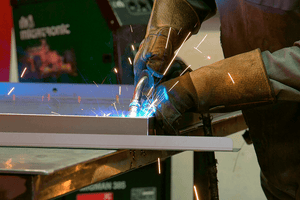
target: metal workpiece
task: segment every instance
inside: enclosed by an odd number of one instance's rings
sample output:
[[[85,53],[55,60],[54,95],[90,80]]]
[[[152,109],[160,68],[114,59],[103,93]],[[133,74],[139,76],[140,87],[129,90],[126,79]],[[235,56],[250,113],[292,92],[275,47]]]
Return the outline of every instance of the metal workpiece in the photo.
[[[70,148],[93,149],[110,149],[114,150],[119,149],[130,149],[153,150],[167,150],[190,151],[233,151],[233,143],[230,138],[222,137],[198,137],[188,136],[190,137],[182,136],[163,136],[121,135],[86,134],[79,134],[43,133],[45,134],[37,133],[27,133],[5,132],[0,132],[0,146],[15,147],[41,147]]]
[[[244,120],[244,118],[241,111],[234,111],[236,112],[224,113],[212,113],[210,114],[211,120],[211,131],[212,129],[213,136],[219,136],[217,137],[227,136],[229,135],[248,128]],[[204,132],[203,123],[199,118],[202,118],[200,114],[193,113],[189,113],[188,117],[183,117],[180,122],[179,122],[181,126],[179,129],[179,134],[181,135],[192,136],[205,136]]]
[[[130,102],[134,89],[134,85],[100,85],[92,84],[88,85],[78,84],[59,84],[37,83],[1,83],[0,100],[0,132],[58,133],[106,134],[119,134],[142,135],[153,134],[153,127],[155,131],[155,123],[154,118],[139,118],[121,117],[122,111],[128,112]],[[247,128],[242,115],[241,111],[231,113],[213,114],[212,127],[215,136],[225,136]],[[202,123],[199,119],[200,114],[186,113],[180,121],[180,127],[179,131],[180,135],[199,136],[204,135],[202,127]],[[109,116],[103,116],[105,111],[120,116],[113,117]],[[12,88],[14,88],[10,95],[7,95]],[[158,132],[156,134],[164,134]]]
[[[154,118],[152,117],[145,118],[139,117],[135,118],[125,117],[115,117],[93,116],[71,115],[61,115],[39,114],[20,114],[0,113],[0,132],[39,133],[39,134],[48,133],[62,133],[69,134],[67,133],[80,134],[93,134],[136,135],[152,135],[154,127]]]
[[[15,182],[15,186],[24,187],[24,190],[17,191],[16,195],[20,199],[25,199],[42,200],[51,199],[85,187],[94,183],[100,182],[112,177],[149,164],[157,161],[158,157],[164,159],[181,152],[177,151],[157,151],[143,150],[144,153],[136,153],[134,161],[132,158],[132,153],[128,150],[121,150],[113,152],[109,152],[105,153],[101,150],[97,156],[97,150],[59,150],[60,152],[54,149],[46,149],[48,150],[41,149],[40,153],[35,152],[35,155],[26,154],[20,148],[19,155],[27,156],[33,159],[51,159],[55,154],[56,161],[62,160],[67,156],[71,157],[78,156],[84,158],[84,152],[89,155],[85,157],[86,161],[56,169],[47,175],[43,174],[28,175],[0,174],[0,185],[3,185],[8,182]],[[12,158],[10,163],[13,167],[15,165],[14,158]],[[49,161],[48,166],[52,165]],[[79,153],[75,151],[83,151]],[[9,148],[8,151],[13,149]],[[4,192],[6,192],[4,187]]]
[[[185,114],[180,123],[180,136],[164,136],[152,134],[163,134],[156,131],[155,118],[151,117],[137,118],[125,117],[128,111],[134,89],[134,85],[85,85],[33,83],[1,83],[0,92],[0,148],[0,198],[7,199],[5,195],[11,195],[12,191],[17,199],[25,199],[41,200],[54,198],[135,169],[167,158],[183,151],[233,151],[232,140],[225,137],[196,137],[204,136],[203,124],[199,118],[199,114]],[[240,112],[221,114],[213,114],[212,124],[211,128],[214,136],[225,136],[247,128]],[[106,116],[110,113],[115,116]]]

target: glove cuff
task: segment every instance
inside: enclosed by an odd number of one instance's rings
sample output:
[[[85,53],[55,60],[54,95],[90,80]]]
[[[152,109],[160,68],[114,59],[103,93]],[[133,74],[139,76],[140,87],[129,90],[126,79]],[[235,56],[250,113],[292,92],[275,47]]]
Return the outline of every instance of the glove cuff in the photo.
[[[198,108],[199,112],[208,111],[209,109],[214,112],[223,112],[248,108],[254,106],[262,105],[274,102],[275,96],[271,87],[262,58],[260,49],[257,49],[252,51],[231,57],[201,68],[190,73],[191,78],[197,92],[198,100]]]

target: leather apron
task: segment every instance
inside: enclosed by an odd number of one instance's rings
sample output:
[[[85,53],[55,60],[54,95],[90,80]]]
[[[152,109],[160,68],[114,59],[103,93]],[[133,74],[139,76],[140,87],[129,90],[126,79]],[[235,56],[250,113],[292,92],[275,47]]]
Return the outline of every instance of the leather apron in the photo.
[[[296,102],[279,102],[279,103],[258,107],[253,109],[243,110],[243,114],[251,135],[261,170],[261,180],[264,191],[268,199],[295,199],[300,200],[300,191],[299,187],[300,181],[300,103]],[[216,0],[217,6],[220,13],[221,27],[221,42],[225,58],[259,48],[263,51],[268,50],[271,52],[287,47],[291,47],[295,41],[300,40],[300,22],[299,3],[298,1],[285,0],[280,2],[275,0]]]

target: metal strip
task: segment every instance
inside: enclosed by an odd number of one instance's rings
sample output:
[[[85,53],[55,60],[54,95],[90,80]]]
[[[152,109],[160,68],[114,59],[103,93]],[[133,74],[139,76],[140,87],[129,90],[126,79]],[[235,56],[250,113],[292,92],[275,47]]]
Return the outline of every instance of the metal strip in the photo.
[[[196,151],[233,151],[233,143],[230,138],[220,137],[201,137],[169,136],[152,136],[130,135],[115,135],[77,134],[66,134],[44,133],[17,133],[9,132],[11,133],[0,132],[0,146],[39,147],[48,147],[71,148],[82,148],[105,149],[132,149],[155,150],[172,150],[187,151],[191,150]]]
[[[41,115],[19,114],[0,114],[0,132],[17,132],[40,133],[69,133],[92,134],[104,134],[145,135],[152,134],[153,130],[152,123],[153,118],[140,118],[118,117],[87,116],[65,115]]]

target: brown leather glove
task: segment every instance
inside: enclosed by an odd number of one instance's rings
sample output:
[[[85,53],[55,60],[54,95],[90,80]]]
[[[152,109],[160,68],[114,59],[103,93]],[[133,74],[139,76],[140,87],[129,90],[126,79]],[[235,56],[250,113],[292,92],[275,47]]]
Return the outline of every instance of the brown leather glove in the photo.
[[[203,67],[177,78],[164,82],[157,87],[154,98],[159,103],[156,108],[156,118],[158,122],[163,128],[167,134],[173,135],[178,133],[176,122],[187,110],[195,112],[202,113],[211,111],[216,112],[223,112],[244,109],[253,106],[258,106],[264,104],[274,102],[274,97],[262,59],[260,50],[257,49],[250,52],[234,56],[215,63],[211,65]]]
[[[138,82],[140,74],[144,69],[148,69],[155,77],[162,78],[165,71],[168,65],[171,61],[174,55],[174,51],[179,47],[190,32],[192,34],[197,33],[200,27],[200,21],[197,14],[191,5],[185,0],[156,0],[154,3],[153,10],[149,21],[145,38],[142,42],[136,55],[134,61],[134,66],[135,84]]]

